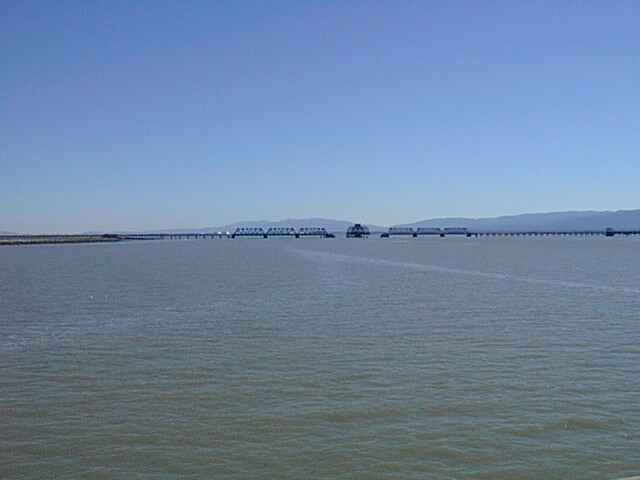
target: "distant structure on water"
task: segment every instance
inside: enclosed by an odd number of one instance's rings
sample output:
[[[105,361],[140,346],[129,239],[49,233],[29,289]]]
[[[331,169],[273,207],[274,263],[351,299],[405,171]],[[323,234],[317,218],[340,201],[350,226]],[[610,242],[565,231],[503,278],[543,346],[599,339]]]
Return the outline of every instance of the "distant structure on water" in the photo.
[[[242,227],[236,229],[230,238],[247,237],[257,237],[261,238],[278,237],[291,237],[295,238],[306,237],[334,238],[336,236],[326,231],[325,227],[303,227],[296,231],[296,229],[292,227],[271,227],[265,232],[262,227]]]
[[[365,226],[364,226],[359,223],[355,223],[355,224],[347,229],[346,236],[348,238],[367,238],[370,233],[369,229]]]
[[[381,238],[388,238],[392,236],[410,236],[414,237],[436,235],[442,237],[450,235],[463,235],[467,237],[474,235],[473,233],[469,232],[467,228],[463,227],[449,227],[442,229],[434,227],[419,227],[415,230],[410,227],[392,227],[386,232],[382,233]]]

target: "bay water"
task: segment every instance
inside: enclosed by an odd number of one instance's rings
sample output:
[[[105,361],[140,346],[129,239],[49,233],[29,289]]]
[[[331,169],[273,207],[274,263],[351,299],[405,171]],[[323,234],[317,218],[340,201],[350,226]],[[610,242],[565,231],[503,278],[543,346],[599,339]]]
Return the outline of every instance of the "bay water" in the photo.
[[[0,479],[22,479],[616,479],[640,474],[640,237],[574,237],[372,238],[364,239],[232,239],[136,242],[109,244],[16,246],[0,247]]]

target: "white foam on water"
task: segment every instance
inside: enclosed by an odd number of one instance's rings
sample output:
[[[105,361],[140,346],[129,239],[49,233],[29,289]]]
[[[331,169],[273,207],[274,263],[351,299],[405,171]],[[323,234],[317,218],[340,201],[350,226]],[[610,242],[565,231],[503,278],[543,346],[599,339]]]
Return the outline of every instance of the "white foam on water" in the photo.
[[[291,248],[292,251],[310,260],[325,263],[341,263],[374,265],[410,269],[420,271],[453,275],[460,275],[503,280],[540,285],[546,285],[552,287],[562,287],[566,288],[630,294],[640,294],[640,289],[625,287],[617,287],[606,285],[601,285],[570,281],[526,277],[495,272],[487,272],[446,267],[435,265],[396,261],[370,257],[342,254]]]

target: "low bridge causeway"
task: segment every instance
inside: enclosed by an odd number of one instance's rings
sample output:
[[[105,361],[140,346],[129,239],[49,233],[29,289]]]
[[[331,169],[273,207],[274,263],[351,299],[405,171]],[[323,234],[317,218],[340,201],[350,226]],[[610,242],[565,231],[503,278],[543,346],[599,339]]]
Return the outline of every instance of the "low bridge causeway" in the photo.
[[[602,230],[578,230],[556,231],[486,231],[474,232],[464,228],[419,228],[415,229],[402,227],[392,227],[380,237],[405,236],[410,236],[414,237],[425,236],[438,236],[442,237],[451,236],[481,237],[484,236],[601,236],[612,237],[616,235],[640,235],[640,230],[617,230],[610,228]]]
[[[57,235],[53,234],[35,235],[0,235],[0,245],[25,245],[48,244],[112,242],[144,240],[174,240],[238,238],[248,237],[261,238],[281,237],[300,238],[309,237],[332,238],[336,237],[321,227],[307,227],[296,230],[290,227],[276,227],[265,230],[260,227],[237,228],[234,233],[226,232],[194,233],[169,233],[117,234],[83,234]],[[427,228],[413,230],[408,228],[392,228],[387,232],[383,233],[380,237],[407,236],[415,237],[428,236],[505,237],[528,236],[601,236],[612,237],[618,235],[640,235],[640,230],[616,230],[609,228],[602,230],[564,231],[487,231],[475,232],[460,228],[443,229]]]
[[[125,241],[183,240],[214,239],[245,237],[257,237],[261,238],[278,237],[288,237],[297,238],[310,237],[331,238],[336,237],[321,227],[304,227],[297,230],[291,227],[278,227],[270,228],[266,231],[259,227],[239,228],[233,233],[229,232],[187,232],[177,233],[167,232],[122,234],[118,233],[98,234],[56,234],[0,235],[0,245],[26,245],[49,244],[80,243],[105,243]]]

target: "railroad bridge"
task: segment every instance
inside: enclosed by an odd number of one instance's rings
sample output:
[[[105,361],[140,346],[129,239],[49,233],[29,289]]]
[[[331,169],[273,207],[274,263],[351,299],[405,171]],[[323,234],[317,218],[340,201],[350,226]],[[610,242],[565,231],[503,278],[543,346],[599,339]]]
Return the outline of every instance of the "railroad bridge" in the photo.
[[[259,227],[242,227],[236,229],[230,238],[245,237],[256,237],[260,238],[279,237],[291,237],[295,238],[306,237],[334,238],[334,235],[330,233],[323,227],[302,227],[298,230],[292,227],[271,227],[265,232],[263,228]]]

